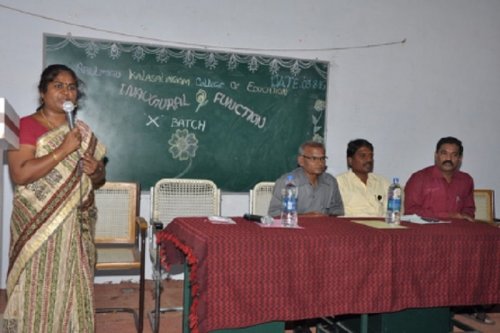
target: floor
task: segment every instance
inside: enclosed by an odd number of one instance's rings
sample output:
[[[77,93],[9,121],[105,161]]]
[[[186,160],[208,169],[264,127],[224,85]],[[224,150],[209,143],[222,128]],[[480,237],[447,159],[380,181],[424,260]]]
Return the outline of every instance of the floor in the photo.
[[[138,283],[123,282],[119,284],[95,284],[96,307],[128,306],[137,308],[138,298]],[[133,318],[130,314],[120,313],[105,313],[103,314],[96,314],[96,333],[118,332],[123,333],[136,333]],[[161,307],[167,307],[181,305],[182,293],[182,281],[165,281],[161,302]],[[161,315],[160,324],[160,333],[181,333],[182,329],[182,320],[180,311]],[[477,323],[470,319],[462,316],[456,316],[462,321],[470,325],[480,332],[485,333],[500,333],[500,306],[496,306],[489,315],[497,323],[494,325],[488,325]],[[153,286],[151,281],[147,281],[146,288],[146,313],[154,309]],[[5,290],[0,290],[0,320],[5,307],[6,297]],[[144,326],[144,333],[152,333],[151,326],[149,320],[145,319]],[[461,332],[458,328],[452,332]]]
[[[139,288],[137,283],[124,282],[117,284],[95,284],[95,301],[96,307],[102,308],[107,307],[127,307],[138,308],[138,302]],[[96,333],[106,333],[110,332],[129,333],[136,333],[133,315],[126,313],[103,313],[101,314],[96,314]],[[178,306],[182,305],[182,293],[183,281],[166,281],[164,284],[164,291],[162,295],[161,302],[162,307]],[[162,314],[160,320],[160,333],[181,333],[182,329],[182,321],[181,312],[173,312]],[[152,281],[146,281],[144,333],[152,333],[151,325],[146,316],[148,312],[154,309],[153,286]],[[6,299],[5,290],[0,290],[0,319],[5,307]],[[2,333],[2,328],[0,324],[0,333]]]

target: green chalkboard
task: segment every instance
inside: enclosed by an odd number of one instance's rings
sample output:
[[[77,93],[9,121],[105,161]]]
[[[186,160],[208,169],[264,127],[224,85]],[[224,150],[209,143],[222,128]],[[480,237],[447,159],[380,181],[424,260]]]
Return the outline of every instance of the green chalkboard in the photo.
[[[324,140],[324,132],[328,66],[327,62],[235,53],[224,53],[207,50],[172,48],[164,46],[131,43],[64,36],[44,35],[44,65],[60,63],[70,66],[84,83],[85,98],[79,104],[77,117],[88,123],[108,148],[107,179],[118,181],[138,181],[145,190],[162,178],[203,178],[212,180],[224,191],[246,191],[259,181],[274,180],[280,175],[296,166],[297,147],[305,140]]]

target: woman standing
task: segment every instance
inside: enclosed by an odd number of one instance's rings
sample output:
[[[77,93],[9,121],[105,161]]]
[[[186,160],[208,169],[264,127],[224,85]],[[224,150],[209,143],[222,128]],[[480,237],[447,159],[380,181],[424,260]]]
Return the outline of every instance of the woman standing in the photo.
[[[8,302],[4,314],[4,332],[94,332],[93,278],[95,255],[93,232],[96,217],[93,190],[105,182],[105,172],[103,160],[105,149],[85,123],[77,121],[73,129],[69,128],[63,103],[69,101],[76,105],[81,95],[78,78],[71,69],[63,65],[50,65],[43,71],[39,84],[40,105],[35,113],[20,119],[20,149],[7,151],[10,174],[15,186],[11,224],[11,237],[7,283]]]

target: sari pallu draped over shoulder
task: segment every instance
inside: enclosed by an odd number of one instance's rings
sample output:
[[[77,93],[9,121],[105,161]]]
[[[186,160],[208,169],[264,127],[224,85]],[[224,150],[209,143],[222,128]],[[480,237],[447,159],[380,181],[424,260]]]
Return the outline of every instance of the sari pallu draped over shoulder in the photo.
[[[97,160],[101,160],[105,153],[105,147],[99,143],[87,125],[79,120],[78,125],[82,134],[81,148],[69,155],[44,177],[32,183],[16,187],[11,222],[11,236],[7,290],[8,301],[4,316],[4,332],[94,332],[93,275],[96,254],[93,239],[96,214],[91,179],[79,169],[80,157],[87,152],[94,156]],[[36,147],[36,157],[40,157],[51,153],[60,145],[69,129],[64,125],[45,134],[38,139]]]

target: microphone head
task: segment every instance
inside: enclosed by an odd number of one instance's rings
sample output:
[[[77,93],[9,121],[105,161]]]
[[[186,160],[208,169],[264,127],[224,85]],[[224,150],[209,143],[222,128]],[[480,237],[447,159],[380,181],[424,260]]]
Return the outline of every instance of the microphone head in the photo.
[[[72,102],[68,100],[69,101],[65,101],[62,106],[63,110],[67,113],[71,113],[75,108],[75,106]]]

